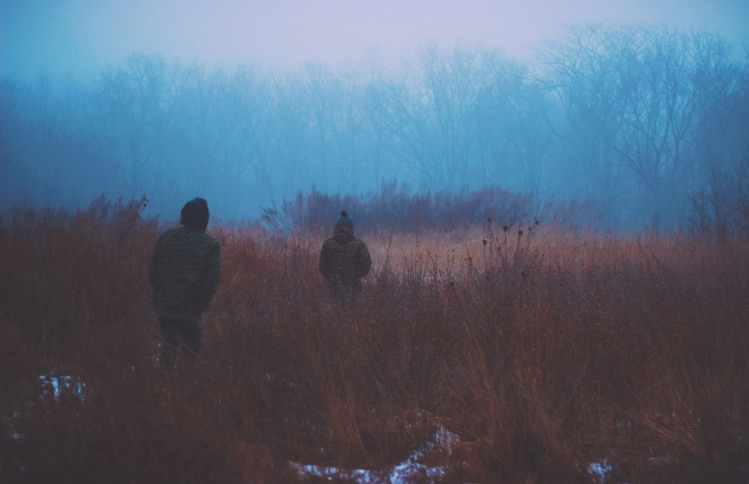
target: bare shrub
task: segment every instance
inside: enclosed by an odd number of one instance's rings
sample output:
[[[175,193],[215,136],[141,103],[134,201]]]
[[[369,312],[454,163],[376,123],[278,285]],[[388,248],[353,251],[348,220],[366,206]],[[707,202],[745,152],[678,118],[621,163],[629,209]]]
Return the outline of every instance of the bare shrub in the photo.
[[[597,228],[603,217],[590,202],[579,202],[575,200],[560,202],[550,200],[541,204],[534,204],[530,196],[510,192],[497,188],[489,187],[474,191],[464,190],[454,194],[442,192],[413,192],[408,185],[390,181],[382,184],[379,192],[371,193],[359,197],[324,194],[313,188],[309,193],[298,192],[293,200],[285,200],[280,207],[266,207],[260,219],[266,226],[287,233],[294,229],[313,231],[329,227],[336,214],[343,209],[355,215],[358,225],[375,229],[408,232],[428,230],[450,231],[484,224],[488,218],[504,224],[518,224],[536,219],[569,228],[589,230]]]

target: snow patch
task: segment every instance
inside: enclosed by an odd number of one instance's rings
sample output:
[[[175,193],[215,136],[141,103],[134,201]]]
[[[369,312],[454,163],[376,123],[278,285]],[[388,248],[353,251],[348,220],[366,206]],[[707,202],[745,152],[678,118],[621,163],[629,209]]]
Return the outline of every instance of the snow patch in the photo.
[[[442,426],[438,426],[432,439],[426,443],[422,448],[414,451],[405,461],[386,470],[371,470],[359,469],[347,470],[335,467],[326,466],[308,465],[291,462],[291,467],[295,469],[299,478],[304,479],[314,478],[321,479],[343,479],[362,484],[378,484],[382,483],[399,484],[405,484],[416,481],[430,483],[438,483],[445,476],[445,469],[441,466],[428,466],[418,462],[436,446],[441,448],[450,453],[459,440],[459,437]]]

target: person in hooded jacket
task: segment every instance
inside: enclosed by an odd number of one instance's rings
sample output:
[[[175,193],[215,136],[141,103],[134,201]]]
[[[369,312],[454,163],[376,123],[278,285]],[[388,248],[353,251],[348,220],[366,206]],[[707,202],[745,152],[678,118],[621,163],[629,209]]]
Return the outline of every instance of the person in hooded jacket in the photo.
[[[327,281],[333,297],[336,301],[343,301],[355,297],[362,289],[361,280],[369,272],[372,262],[366,243],[354,236],[354,223],[345,210],[341,212],[334,229],[333,237],[326,240],[323,244],[320,255],[319,266],[320,273]]]
[[[164,342],[162,346],[160,360],[162,366],[167,369],[174,369],[178,348],[183,345],[194,355],[200,349],[202,329],[200,323],[201,316],[207,310],[219,281],[220,265],[220,247],[217,240],[205,233],[209,217],[207,202],[201,198],[195,198],[184,205],[181,212],[180,226],[166,230],[159,238],[150,257],[148,267],[149,278],[153,289],[153,302],[154,308],[159,317],[159,323]]]

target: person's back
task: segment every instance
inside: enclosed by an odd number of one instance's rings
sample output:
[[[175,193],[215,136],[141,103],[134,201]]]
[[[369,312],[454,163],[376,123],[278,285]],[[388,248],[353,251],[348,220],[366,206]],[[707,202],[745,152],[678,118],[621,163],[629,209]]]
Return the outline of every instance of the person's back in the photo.
[[[149,273],[154,292],[154,307],[160,316],[178,319],[197,319],[207,308],[218,281],[219,244],[214,238],[203,232],[183,226],[169,229],[162,234],[154,249],[149,268]]]
[[[361,279],[369,272],[371,265],[371,259],[366,243],[354,237],[353,224],[345,211],[341,211],[341,217],[336,224],[333,237],[324,242],[321,252],[319,264],[320,273],[328,282],[334,292],[349,291],[358,292],[361,288]]]
[[[200,349],[202,330],[200,324],[201,315],[207,310],[219,281],[220,263],[220,247],[218,242],[205,232],[209,216],[207,204],[203,198],[197,198],[187,203],[182,209],[180,222],[182,226],[166,230],[159,238],[152,252],[148,266],[149,278],[153,288],[153,305],[159,317],[159,324],[165,342],[162,347],[161,362],[164,367],[171,369],[175,366],[177,348],[183,343],[194,353]]]

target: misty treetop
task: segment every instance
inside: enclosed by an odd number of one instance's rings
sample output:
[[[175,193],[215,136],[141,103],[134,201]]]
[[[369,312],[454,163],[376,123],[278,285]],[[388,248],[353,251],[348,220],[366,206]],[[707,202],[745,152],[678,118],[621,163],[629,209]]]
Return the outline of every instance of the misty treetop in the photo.
[[[198,195],[207,198],[219,219],[242,219],[260,216],[261,210],[315,187],[323,193],[365,194],[393,180],[435,192],[450,193],[494,187],[531,196],[538,204],[550,199],[591,201],[601,208],[609,228],[680,227],[685,221],[708,230],[740,231],[749,229],[749,55],[738,55],[717,35],[641,27],[577,27],[550,43],[530,64],[509,60],[495,51],[468,48],[442,49],[430,47],[417,52],[397,72],[375,64],[337,73],[313,64],[296,72],[273,72],[251,65],[212,69],[169,62],[162,57],[136,54],[87,84],[46,80],[25,84],[8,78],[0,80],[0,203],[5,206],[31,201],[81,207],[101,193],[110,198],[149,196],[153,211],[170,217],[184,201]]]

